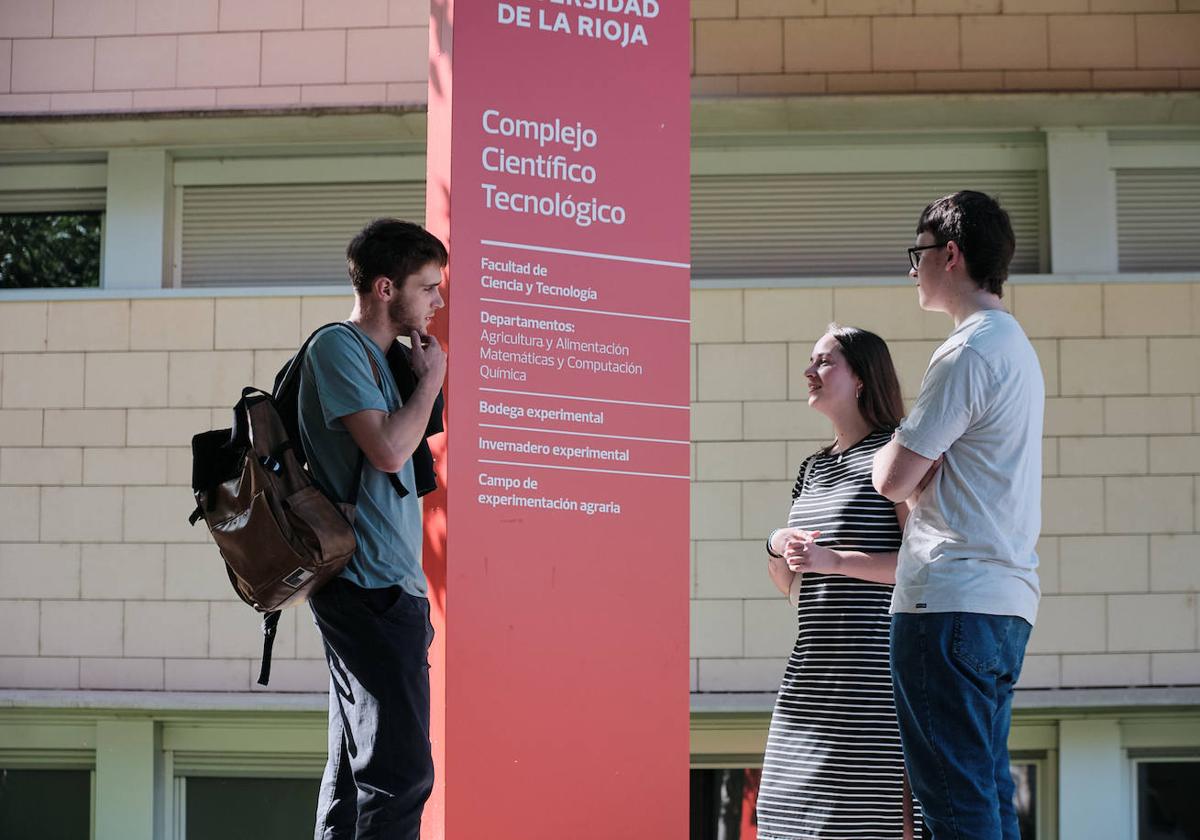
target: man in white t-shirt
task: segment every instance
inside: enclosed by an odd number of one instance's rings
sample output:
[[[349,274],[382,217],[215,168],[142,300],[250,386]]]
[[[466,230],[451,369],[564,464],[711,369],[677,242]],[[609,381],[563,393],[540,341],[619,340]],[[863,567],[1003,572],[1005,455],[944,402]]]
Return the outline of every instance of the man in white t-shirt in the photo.
[[[914,407],[891,440],[874,458],[875,489],[897,503],[907,499],[911,508],[900,552],[892,604],[891,667],[906,768],[935,840],[1019,840],[1007,746],[1013,693],[1040,598],[1035,545],[1039,533],[1044,385],[1037,356],[1018,323],[1003,307],[1001,296],[1015,244],[1009,217],[993,198],[967,190],[936,200],[923,211],[909,255],[922,309],[947,313],[954,319],[954,331],[932,357]]]

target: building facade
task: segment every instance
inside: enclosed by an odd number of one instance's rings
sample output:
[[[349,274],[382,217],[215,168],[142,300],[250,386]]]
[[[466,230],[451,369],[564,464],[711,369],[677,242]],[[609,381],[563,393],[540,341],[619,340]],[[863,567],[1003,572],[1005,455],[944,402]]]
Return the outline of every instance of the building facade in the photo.
[[[694,837],[714,837],[721,822],[750,837],[754,778],[774,694],[795,634],[795,615],[767,580],[761,539],[785,515],[797,466],[831,431],[806,405],[803,372],[811,346],[831,320],[872,329],[889,340],[909,400],[950,321],[919,311],[904,260],[919,210],[932,198],[966,186],[997,194],[1012,214],[1019,244],[1006,299],[1041,357],[1047,389],[1041,609],[1018,694],[1011,744],[1030,835],[1040,840],[1163,836],[1200,829],[1183,795],[1200,777],[1200,2],[1179,0],[693,0],[692,742]],[[281,621],[270,691],[254,686],[260,643],[257,618],[235,598],[203,529],[190,529],[190,435],[227,424],[230,405],[243,384],[265,385],[312,327],[344,317],[351,304],[339,254],[364,219],[383,214],[420,218],[424,207],[427,5],[409,0],[5,0],[0,6],[0,252],[7,252],[0,298],[0,762],[9,796],[36,803],[53,782],[57,817],[100,838],[224,837],[222,821],[262,797],[308,803],[324,760],[325,665],[319,637],[302,609]],[[23,223],[66,224],[79,251],[29,250],[22,275]]]

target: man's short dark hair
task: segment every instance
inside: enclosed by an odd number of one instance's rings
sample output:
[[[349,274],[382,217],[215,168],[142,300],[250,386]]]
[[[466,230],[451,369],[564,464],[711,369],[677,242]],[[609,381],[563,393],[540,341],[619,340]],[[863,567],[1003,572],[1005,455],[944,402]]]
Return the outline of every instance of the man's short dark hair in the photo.
[[[955,242],[964,255],[969,275],[979,287],[1000,296],[1015,249],[1015,238],[1009,216],[996,199],[981,192],[967,190],[954,193],[938,199],[927,206],[923,212],[917,227],[917,235],[927,232],[933,236],[937,244],[943,245],[951,241]]]
[[[380,218],[369,222],[347,247],[346,257],[349,276],[355,290],[360,293],[368,293],[376,277],[385,276],[398,284],[431,263],[444,267],[448,261],[448,253],[442,242],[419,225],[391,218]]]

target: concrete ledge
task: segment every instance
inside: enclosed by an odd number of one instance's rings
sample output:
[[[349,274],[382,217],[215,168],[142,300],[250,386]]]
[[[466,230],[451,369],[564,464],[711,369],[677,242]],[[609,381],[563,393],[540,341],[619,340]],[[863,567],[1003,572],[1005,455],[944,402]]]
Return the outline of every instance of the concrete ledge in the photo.
[[[327,709],[328,697],[324,693],[182,692],[28,690],[0,689],[0,709],[13,708],[176,711],[289,711],[318,712]],[[1026,689],[1017,691],[1014,706],[1018,710],[1072,710],[1160,708],[1167,707],[1200,707],[1200,686],[1052,689]],[[748,692],[744,693],[693,693],[690,697],[691,713],[770,713],[775,699],[775,692]]]
[[[219,153],[229,147],[231,137],[238,137],[237,148],[259,146],[261,150],[304,143],[319,144],[348,144],[371,143],[408,144],[413,150],[424,150],[427,132],[426,107],[398,105],[330,108],[235,109],[149,112],[133,111],[86,114],[5,114],[0,129],[0,153],[41,153],[49,149],[61,151],[106,149],[133,146],[167,146],[179,150],[199,147]]]
[[[236,711],[259,712],[271,711],[324,712],[328,707],[328,695],[323,693],[177,692],[123,691],[12,690],[0,690],[0,709],[28,708],[46,709],[177,711]]]
[[[327,285],[295,286],[196,287],[188,288],[97,288],[0,289],[0,304],[9,302],[123,300],[204,298],[211,299],[254,297],[339,297],[350,299],[354,291],[347,281],[341,284]]]
[[[913,281],[903,273],[888,276],[790,277],[739,278],[692,278],[691,285],[692,290],[750,288],[848,288],[906,286],[912,287]],[[1174,284],[1200,282],[1200,271],[1183,272],[1137,272],[1088,274],[1074,273],[1056,273],[1011,275],[1006,282],[1006,286],[1035,285]]]
[[[773,709],[776,696],[775,692],[749,692],[745,693],[691,693],[690,709],[692,713],[722,713],[735,714],[758,713],[770,713]]]
[[[1013,708],[1020,710],[1066,709],[1113,709],[1179,707],[1200,706],[1200,686],[1183,686],[1109,688],[1043,689],[1017,690]]]
[[[896,126],[929,125],[940,130],[990,129],[1011,130],[1024,127],[1034,130],[1056,127],[1091,127],[1194,126],[1200,119],[1200,93],[1191,90],[1160,92],[1116,92],[1094,91],[1036,93],[1004,92],[751,97],[692,97],[692,138],[708,135],[778,134],[799,131],[894,131]]]
[[[1062,710],[1135,709],[1173,707],[1200,707],[1200,686],[1169,686],[1164,687],[1087,688],[1063,689],[1018,689],[1014,701],[1015,710]],[[741,693],[691,693],[691,712],[696,713],[770,713],[777,695],[773,692]]]
[[[349,299],[352,292],[348,282],[334,285],[161,288],[84,288],[0,289],[0,304],[14,302],[121,300],[164,299],[168,300],[201,298],[210,299],[253,297],[337,297]],[[723,278],[694,278],[691,282],[691,290],[735,289],[912,287],[914,282],[903,273],[889,276],[874,276]],[[1184,272],[1134,272],[1103,274],[1051,274],[1011,275],[1007,282],[1008,287],[1026,285],[1184,284],[1200,283],[1200,271]]]

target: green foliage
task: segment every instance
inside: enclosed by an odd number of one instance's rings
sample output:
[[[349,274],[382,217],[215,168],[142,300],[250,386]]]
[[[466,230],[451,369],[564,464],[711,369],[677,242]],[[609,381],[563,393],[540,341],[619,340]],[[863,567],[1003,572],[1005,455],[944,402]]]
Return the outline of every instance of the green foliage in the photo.
[[[0,214],[0,288],[46,288],[55,287],[78,288],[99,286],[100,272],[101,212],[79,212],[75,213]]]

